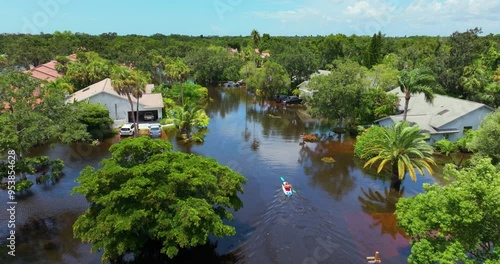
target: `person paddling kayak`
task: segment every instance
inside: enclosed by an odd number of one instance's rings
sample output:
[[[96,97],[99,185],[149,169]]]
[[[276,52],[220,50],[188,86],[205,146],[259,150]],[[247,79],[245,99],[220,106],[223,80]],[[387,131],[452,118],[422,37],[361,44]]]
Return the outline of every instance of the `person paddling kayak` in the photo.
[[[284,183],[283,181],[283,185],[286,191],[289,192],[291,191],[292,187],[292,185],[285,181]]]

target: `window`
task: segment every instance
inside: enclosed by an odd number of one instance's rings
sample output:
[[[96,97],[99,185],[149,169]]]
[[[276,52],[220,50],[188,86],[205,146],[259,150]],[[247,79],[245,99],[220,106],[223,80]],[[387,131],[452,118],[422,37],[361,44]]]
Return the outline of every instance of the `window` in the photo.
[[[473,127],[471,126],[467,126],[463,127],[463,134],[466,134],[466,132],[473,129]]]

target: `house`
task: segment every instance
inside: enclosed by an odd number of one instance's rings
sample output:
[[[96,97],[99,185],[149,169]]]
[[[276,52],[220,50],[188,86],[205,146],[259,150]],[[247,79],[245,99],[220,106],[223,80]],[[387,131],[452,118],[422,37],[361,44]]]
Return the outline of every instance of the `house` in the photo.
[[[429,133],[430,137],[428,143],[432,145],[436,142],[442,139],[447,139],[454,142],[463,137],[465,132],[470,129],[477,129],[487,114],[496,110],[484,104],[436,94],[432,104],[427,102],[423,93],[412,95],[408,105],[407,120],[411,123],[417,124],[425,133]],[[388,92],[395,94],[400,98],[398,107],[400,114],[390,116],[374,121],[381,126],[390,126],[395,123],[403,120],[404,96],[399,87]]]
[[[37,66],[32,68],[29,70],[25,71],[25,73],[31,73],[31,76],[37,79],[45,81],[54,81],[58,78],[63,77],[61,73],[59,73],[56,69],[56,65],[59,63],[55,60],[52,60],[48,62]],[[76,60],[76,54],[72,54],[68,56],[68,57],[71,63],[72,62]]]
[[[25,73],[31,73],[32,77],[42,80],[47,81],[53,81],[59,78],[63,75],[56,70],[57,61],[53,60],[43,64],[39,65],[29,70],[25,71]]]
[[[271,56],[272,55],[268,52],[260,52],[260,50],[258,49],[254,49],[254,51],[256,54],[260,54],[261,58],[267,58]]]
[[[107,78],[99,82],[89,86],[72,94],[67,98],[66,102],[71,103],[75,101],[86,101],[97,104],[98,103],[105,105],[109,109],[110,118],[114,120],[114,127],[117,127],[124,123],[133,122],[132,113],[136,114],[136,98],[132,97],[134,104],[134,112],[132,112],[127,96],[118,94],[112,86],[111,79]],[[161,93],[151,93],[154,85],[148,84],[145,92],[139,100],[139,121],[144,121],[144,114],[148,112],[152,112],[155,120],[162,119],[163,99]]]
[[[331,71],[323,70],[318,70],[318,71],[314,73],[309,76],[309,80],[304,81],[305,82],[300,83],[297,87],[299,89],[300,93],[300,97],[309,97],[313,95],[314,91],[311,91],[308,87],[309,81],[312,78],[316,76],[323,75],[328,75],[332,72]]]

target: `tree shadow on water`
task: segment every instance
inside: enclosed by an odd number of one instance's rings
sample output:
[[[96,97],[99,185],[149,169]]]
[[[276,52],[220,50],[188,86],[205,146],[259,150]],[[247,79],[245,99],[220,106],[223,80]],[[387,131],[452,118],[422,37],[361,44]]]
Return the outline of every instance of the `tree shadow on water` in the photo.
[[[186,248],[180,249],[177,255],[171,259],[167,256],[163,254],[160,254],[161,243],[158,241],[150,241],[144,246],[145,250],[139,255],[135,256],[126,255],[119,259],[110,263],[123,264],[138,264],[147,263],[170,264],[198,263],[215,264],[230,264],[238,262],[238,258],[235,254],[219,255],[216,251],[217,243],[208,241],[205,245],[201,245],[193,248]]]
[[[311,184],[320,186],[326,190],[334,199],[339,200],[353,190],[356,186],[355,167],[350,154],[337,153],[330,147],[331,143],[320,141],[316,143],[307,143],[302,146],[299,151],[299,159],[298,161],[302,166],[306,175],[311,176]],[[330,163],[326,163],[321,160],[326,157],[333,157],[336,162]]]
[[[403,229],[397,226],[397,219],[394,213],[396,208],[396,203],[404,194],[404,186],[399,191],[391,190],[388,187],[384,188],[383,192],[373,190],[369,188],[366,190],[360,187],[364,197],[358,195],[358,199],[361,203],[362,210],[366,213],[369,214],[374,221],[370,226],[371,227],[381,226],[381,234],[390,234],[394,240],[398,234],[403,237],[407,237]]]

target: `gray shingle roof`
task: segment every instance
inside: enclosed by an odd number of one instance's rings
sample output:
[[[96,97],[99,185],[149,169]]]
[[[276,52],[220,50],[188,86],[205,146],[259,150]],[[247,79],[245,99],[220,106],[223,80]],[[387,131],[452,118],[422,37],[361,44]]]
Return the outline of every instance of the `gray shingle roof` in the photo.
[[[423,130],[427,130],[431,133],[438,133],[440,128],[449,123],[469,113],[482,107],[486,107],[494,111],[494,109],[484,104],[465,100],[442,95],[436,94],[432,103],[425,102],[425,95],[421,93],[419,94],[412,94],[408,107],[407,120],[418,124]],[[398,109],[404,110],[404,106],[405,100],[404,96],[399,87],[387,92],[395,94],[400,98]],[[403,114],[387,117],[396,122],[402,120]]]

